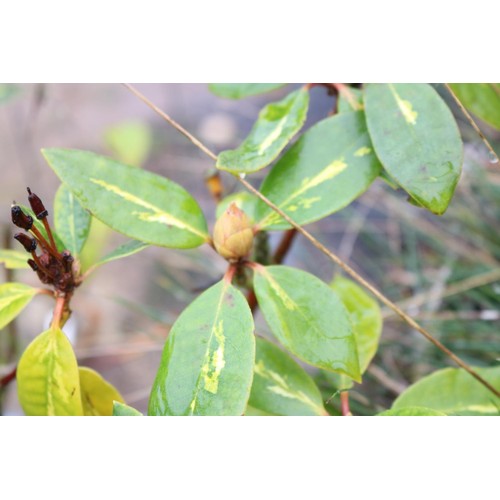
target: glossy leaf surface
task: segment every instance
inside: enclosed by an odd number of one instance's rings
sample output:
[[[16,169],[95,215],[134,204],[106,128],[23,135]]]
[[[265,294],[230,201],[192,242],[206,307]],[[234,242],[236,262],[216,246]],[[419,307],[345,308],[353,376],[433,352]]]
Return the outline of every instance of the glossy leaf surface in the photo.
[[[190,194],[177,184],[159,175],[119,163],[109,158],[84,151],[60,149],[47,149],[42,151],[46,159],[63,183],[67,184],[82,206],[97,218],[117,231],[135,239],[159,246],[179,248],[188,248],[197,247],[208,240],[206,221],[198,204]]]
[[[433,88],[427,84],[370,84],[365,87],[365,95],[364,99],[367,124],[376,153],[384,167],[393,179],[413,198],[422,206],[436,214],[444,213],[450,202],[461,173],[463,157],[463,147],[458,128],[451,111]]]
[[[105,140],[107,145],[111,149],[118,160],[128,165],[135,166],[141,166],[146,160],[150,153],[152,145],[152,136],[151,131],[147,124],[139,122],[123,122],[108,129],[105,134]]]
[[[85,416],[113,416],[113,401],[124,403],[123,398],[116,388],[108,382],[97,372],[87,367],[79,367],[80,386],[83,411]]]
[[[269,165],[281,152],[302,126],[306,118],[309,101],[309,92],[303,88],[289,94],[285,98],[278,102],[268,104],[260,111],[259,116],[248,136],[237,149],[225,151],[219,154],[216,165],[219,169],[235,173],[248,173],[257,171]]]
[[[379,174],[381,167],[373,152],[362,111],[333,116],[320,122],[304,133],[274,166],[262,184],[261,192],[298,223],[305,224],[320,219],[345,207],[365,191]],[[259,200],[257,212],[260,227],[267,229],[285,229],[290,226],[269,207]]]
[[[203,293],[183,311],[173,326],[166,343],[158,373],[152,389],[149,405],[149,415],[240,415],[244,412],[251,388],[255,355],[254,325],[252,316],[245,297],[233,286],[221,281]]]
[[[430,408],[451,415],[500,415],[500,408],[498,398],[473,377],[464,370],[456,368],[445,368],[423,378],[404,391],[394,402],[392,409],[402,409],[407,407],[418,406]],[[475,368],[475,370],[495,388],[500,390],[500,367],[492,368]]]
[[[24,269],[29,268],[27,261],[29,257],[27,253],[23,251],[21,252],[13,250],[4,249],[0,249],[0,264],[2,264],[8,269]]]
[[[455,83],[450,85],[455,94],[466,108],[482,120],[500,131],[500,83]]]
[[[143,250],[149,247],[149,244],[134,240],[132,240],[121,245],[111,252],[103,257],[103,258],[96,263],[96,267],[102,265],[106,263],[121,259],[122,258],[130,256]]]
[[[5,283],[0,285],[0,330],[17,317],[32,299],[37,292],[35,288],[19,283]]]
[[[343,303],[349,313],[353,331],[356,341],[360,369],[361,375],[365,372],[369,364],[375,355],[377,350],[382,330],[382,318],[379,304],[358,285],[351,280],[341,276],[337,276],[332,284],[332,288],[337,294]]]
[[[114,400],[113,407],[113,416],[143,416],[143,414],[135,409],[125,404],[115,401]]]
[[[262,412],[275,415],[326,415],[320,391],[306,371],[289,356],[269,341],[256,337],[256,355],[252,388],[249,401],[250,406]]]
[[[348,313],[339,298],[329,286],[311,274],[286,266],[270,266],[265,268],[260,266],[254,273],[254,287],[258,302],[264,316],[273,333],[283,346],[302,360],[314,366],[346,375],[357,381],[361,380],[355,340]]]
[[[258,198],[250,193],[243,191],[232,194],[226,197],[217,205],[216,214],[216,219],[220,218],[229,206],[233,203],[245,213],[252,223],[256,222],[255,221],[255,212],[258,200]]]
[[[54,202],[55,224],[56,231],[63,242],[66,249],[70,251],[75,258],[79,255],[87,239],[90,230],[91,216],[80,204],[72,192],[66,185],[62,184],[57,191]]]
[[[18,394],[21,405],[26,415],[35,416],[83,416],[83,411],[80,393],[79,373],[76,359],[71,344],[63,332],[59,329],[50,329],[37,336],[26,349],[19,362],[17,372]]]
[[[272,91],[287,85],[282,83],[210,83],[209,88],[211,92],[220,97],[232,99],[239,99]]]
[[[406,407],[406,408],[387,410],[377,415],[380,416],[446,416],[446,414],[442,412],[428,408],[420,407]]]

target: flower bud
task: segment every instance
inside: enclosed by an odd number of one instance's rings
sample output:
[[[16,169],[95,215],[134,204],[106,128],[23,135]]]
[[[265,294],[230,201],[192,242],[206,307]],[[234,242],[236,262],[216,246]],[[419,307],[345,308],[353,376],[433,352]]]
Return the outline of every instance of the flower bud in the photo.
[[[11,208],[11,213],[12,221],[16,226],[28,231],[32,228],[33,224],[33,218],[30,216],[25,214],[20,207],[14,204]]]
[[[36,194],[31,192],[30,188],[28,186],[27,190],[29,195],[28,198],[31,207],[37,219],[41,220],[48,216],[48,212],[45,208],[40,198]]]
[[[34,239],[23,233],[18,233],[14,235],[14,239],[16,239],[24,248],[28,253],[31,253],[35,251],[37,247],[37,241]]]
[[[221,256],[230,261],[235,261],[247,256],[252,247],[253,239],[253,232],[249,218],[246,215],[235,203],[231,203],[230,205],[215,224],[213,237],[216,250]]]

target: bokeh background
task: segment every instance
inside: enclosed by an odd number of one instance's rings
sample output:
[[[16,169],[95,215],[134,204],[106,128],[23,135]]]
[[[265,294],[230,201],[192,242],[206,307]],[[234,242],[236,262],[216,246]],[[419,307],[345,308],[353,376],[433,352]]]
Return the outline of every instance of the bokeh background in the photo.
[[[307,227],[311,232],[426,327],[467,362],[477,366],[493,366],[499,357],[500,295],[500,167],[492,161],[479,138],[446,93],[444,86],[435,86],[454,111],[465,143],[464,170],[454,198],[446,214],[440,218],[408,204],[404,192],[394,190],[378,179],[361,198],[342,211]],[[85,149],[114,157],[165,176],[181,184],[197,198],[212,228],[216,210],[203,178],[214,163],[120,84],[1,84],[0,91],[0,240],[3,248],[16,248],[10,221],[10,205],[13,200],[24,203],[28,185],[50,206],[60,183],[39,153],[42,147],[61,147]],[[187,251],[153,248],[100,268],[76,293],[72,302],[73,317],[66,329],[71,338],[80,364],[96,369],[119,389],[128,404],[146,412],[148,397],[168,331],[175,318],[192,299],[222,276],[226,263],[208,247]],[[295,86],[239,101],[224,100],[211,94],[205,84],[137,84],[137,88],[216,152],[235,147],[247,135],[262,106],[283,96]],[[371,415],[389,407],[393,399],[409,384],[434,370],[451,364],[438,350],[391,313],[383,309],[384,327],[379,350],[361,385],[351,391],[351,408],[354,414]],[[17,320],[0,332],[0,376],[10,370],[28,343],[48,325],[53,303],[49,297],[37,297]],[[322,253],[298,236],[285,262],[330,281],[338,270]],[[82,259],[85,267],[126,239],[94,220],[91,235]],[[306,127],[330,114],[336,100],[322,88],[314,88]],[[320,387],[331,413],[338,413],[338,397],[332,379],[322,371],[309,370]],[[15,381],[0,396],[0,414],[22,415],[17,399]],[[15,280],[38,286],[31,271],[8,271],[0,267],[0,282]],[[478,124],[499,152],[500,135],[482,122]],[[227,194],[241,189],[230,176],[222,175]],[[258,331],[267,334],[267,326],[257,312]],[[256,186],[266,173],[266,169],[250,177]],[[270,234],[270,245],[275,247],[280,234]]]

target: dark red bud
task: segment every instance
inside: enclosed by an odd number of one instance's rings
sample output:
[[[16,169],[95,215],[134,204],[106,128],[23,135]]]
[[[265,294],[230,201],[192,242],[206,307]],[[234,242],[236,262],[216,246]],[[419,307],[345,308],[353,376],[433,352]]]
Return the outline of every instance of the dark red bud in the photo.
[[[35,262],[34,260],[30,259],[28,261],[29,266],[31,267],[33,271],[37,272],[39,268],[38,266]]]
[[[63,259],[65,270],[66,272],[70,272],[72,268],[72,266],[74,259],[70,252],[66,250],[61,253]]]
[[[31,192],[30,188],[28,186],[27,190],[29,194],[28,200],[33,211],[35,215],[38,220],[42,220],[48,216],[48,212],[45,208],[40,198],[36,194]]]
[[[33,218],[30,216],[25,214],[20,207],[16,205],[12,205],[11,209],[11,213],[12,221],[16,226],[29,231],[33,225]]]
[[[31,253],[35,251],[37,247],[37,241],[33,238],[30,237],[23,233],[18,233],[14,235],[14,237],[18,242],[22,244],[25,249],[28,253]]]

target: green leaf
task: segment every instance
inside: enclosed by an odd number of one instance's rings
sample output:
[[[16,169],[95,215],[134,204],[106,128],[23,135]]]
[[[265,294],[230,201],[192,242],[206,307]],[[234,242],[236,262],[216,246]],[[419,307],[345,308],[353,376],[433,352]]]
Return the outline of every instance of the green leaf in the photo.
[[[363,94],[362,90],[356,88],[348,87],[345,93],[339,93],[337,106],[339,114],[349,112],[361,110],[364,108],[363,99]]]
[[[244,416],[248,416],[252,417],[259,416],[277,416],[257,409],[252,407],[248,404],[247,407],[245,411]]]
[[[377,351],[382,329],[382,317],[380,308],[378,302],[369,295],[358,285],[351,280],[341,276],[337,276],[331,286],[343,303],[349,313],[353,331],[356,342],[359,361],[360,373],[363,374]],[[341,385],[336,387],[340,389],[349,388],[349,383],[347,386]]]
[[[370,84],[365,87],[365,111],[369,132],[377,155],[384,167],[393,179],[413,198],[421,205],[436,214],[443,214],[448,207],[459,179],[463,160],[463,147],[458,128],[451,111],[433,88],[427,84]]]
[[[463,369],[453,368],[445,368],[423,378],[408,388],[395,400],[392,409],[401,409],[416,406],[425,407],[440,411],[447,414],[456,415],[500,415],[499,399],[479,382]],[[496,389],[500,389],[500,365],[492,368],[473,368]]]
[[[147,124],[140,122],[125,122],[112,127],[107,130],[105,134],[105,141],[107,145],[113,152],[116,156],[118,160],[128,165],[137,166],[141,166],[146,160],[151,152],[152,140],[151,130]]]
[[[240,415],[244,412],[251,388],[255,355],[254,325],[252,315],[245,297],[233,286],[225,282],[220,282],[203,293],[183,311],[173,326],[164,349],[160,367],[153,386],[149,403],[149,415]]]
[[[327,216],[345,207],[365,191],[379,174],[381,167],[373,152],[362,111],[333,116],[318,123],[301,136],[297,142],[288,150],[272,169],[262,184],[260,192],[301,225],[312,222]],[[290,226],[269,207],[260,200],[257,206],[257,215],[260,227],[267,229],[285,229]]]
[[[256,356],[254,370],[254,377],[249,401],[249,405],[255,409],[272,415],[327,415],[323,405],[321,394],[314,382],[307,372],[284,352],[270,342],[261,338],[256,338]]]
[[[124,402],[123,398],[115,387],[103,379],[101,375],[92,369],[85,367],[79,367],[79,373],[81,396],[83,411],[85,416],[113,416],[113,407],[114,401]]]
[[[486,123],[500,131],[500,83],[456,83],[450,85],[453,91],[465,107]]]
[[[216,212],[216,219],[220,218],[232,202],[234,203],[244,212],[253,224],[255,221],[255,211],[258,200],[258,198],[254,195],[245,191],[241,191],[233,194],[226,197],[217,205]]]
[[[83,412],[80,391],[79,373],[76,359],[71,344],[63,332],[59,329],[49,329],[36,337],[26,349],[19,362],[17,371],[18,397],[25,414],[31,416],[82,416]]]
[[[100,266],[106,263],[126,257],[130,256],[143,250],[151,246],[146,243],[134,240],[132,240],[121,245],[98,261],[95,265],[95,267]]]
[[[0,330],[17,317],[32,299],[37,292],[37,289],[20,283],[6,283],[0,285]]]
[[[237,149],[224,151],[219,154],[216,165],[217,168],[234,173],[248,173],[257,171],[269,165],[281,152],[302,126],[306,118],[309,102],[309,92],[302,88],[291,93],[279,102],[267,104],[260,112],[258,119],[255,123],[249,135]]]
[[[361,379],[354,335],[351,327],[348,313],[339,298],[329,286],[314,276],[306,272],[286,266],[274,266],[264,267],[260,266],[255,269],[254,287],[258,302],[263,314],[273,333],[283,346],[299,358],[312,365],[349,376],[359,382]]]
[[[27,263],[28,258],[26,253],[12,250],[8,250],[0,249],[0,264],[4,264],[7,269],[26,269],[30,267]]]
[[[54,217],[56,230],[59,236],[63,241],[66,249],[70,251],[74,257],[78,257],[87,239],[90,230],[91,216],[80,204],[72,192],[66,185],[62,184],[57,191],[54,202]]]
[[[407,407],[405,408],[388,410],[378,414],[377,416],[446,416],[445,413],[428,408],[422,407]]]
[[[19,205],[22,211],[33,218],[34,225],[47,241],[50,241],[48,235],[44,226],[42,222],[38,220],[32,210],[28,207],[24,205]],[[54,228],[51,228],[52,234],[58,249],[61,252],[66,249],[64,244]]]
[[[20,89],[17,85],[13,84],[9,84],[7,83],[5,84],[0,84],[0,104],[5,103],[12,99],[14,97],[19,93]]]
[[[121,402],[114,401],[113,404],[113,416],[142,416],[144,415],[135,409],[125,404],[119,403]]]
[[[230,99],[239,99],[272,91],[287,85],[282,83],[209,83],[209,90],[217,96]]]
[[[49,164],[64,183],[68,185],[83,207],[108,226],[132,238],[154,245],[177,248],[191,248],[199,246],[209,240],[206,221],[200,207],[193,197],[179,185],[161,176],[119,163],[111,159],[84,151],[59,149],[47,149],[42,151]]]

